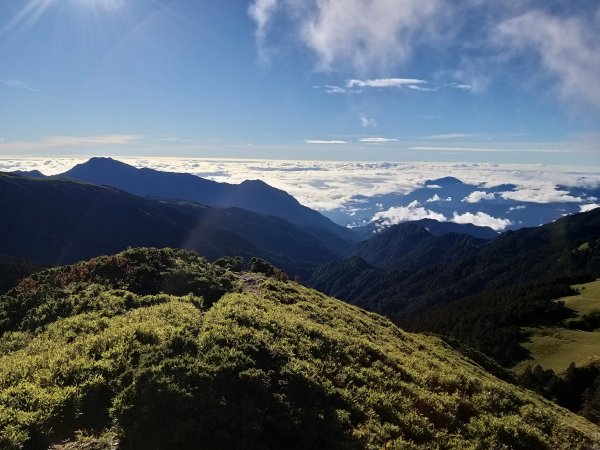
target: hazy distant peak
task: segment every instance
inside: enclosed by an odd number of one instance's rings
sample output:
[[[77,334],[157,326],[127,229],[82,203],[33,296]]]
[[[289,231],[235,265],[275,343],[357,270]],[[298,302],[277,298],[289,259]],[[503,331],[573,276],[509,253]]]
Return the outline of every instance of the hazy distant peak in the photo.
[[[121,167],[125,166],[133,168],[133,166],[109,157],[101,156],[94,156],[78,166],[117,166]]]
[[[464,184],[462,181],[454,177],[448,176],[449,177],[438,178],[440,179],[430,180],[426,181],[425,185],[427,186],[430,185],[445,186],[460,185]]]
[[[46,176],[38,170],[25,171],[21,170],[16,170],[18,171],[7,172],[13,175],[17,175],[22,176],[33,178],[45,178]]]

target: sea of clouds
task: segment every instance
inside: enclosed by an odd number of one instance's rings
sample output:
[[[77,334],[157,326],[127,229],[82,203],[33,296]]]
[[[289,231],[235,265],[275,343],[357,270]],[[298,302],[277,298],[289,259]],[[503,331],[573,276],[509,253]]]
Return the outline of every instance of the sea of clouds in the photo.
[[[559,189],[558,186],[591,188],[600,186],[600,168],[512,164],[472,163],[412,163],[390,162],[255,160],[194,158],[167,158],[117,157],[122,161],[136,167],[147,167],[164,171],[189,173],[219,182],[238,183],[248,179],[259,179],[296,197],[302,204],[325,213],[345,208],[357,196],[371,197],[392,193],[407,194],[425,185],[426,181],[448,176],[456,177],[466,183],[480,185],[484,188],[509,183],[517,186],[516,190],[505,194],[517,201],[543,203],[559,202],[580,203],[582,211],[597,206],[588,199],[575,197],[568,191]],[[88,157],[63,157],[51,158],[29,157],[0,157],[0,171],[29,170],[38,170],[47,175],[62,173],[75,165],[86,161]]]

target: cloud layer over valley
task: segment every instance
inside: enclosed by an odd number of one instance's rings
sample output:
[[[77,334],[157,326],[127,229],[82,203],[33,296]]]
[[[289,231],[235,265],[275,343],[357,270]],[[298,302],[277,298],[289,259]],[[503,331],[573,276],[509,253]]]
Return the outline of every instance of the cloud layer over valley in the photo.
[[[353,162],[198,159],[193,158],[117,158],[136,167],[150,167],[158,170],[190,173],[219,182],[239,183],[247,179],[260,179],[291,194],[305,205],[318,210],[345,225],[364,225],[373,221],[383,226],[409,220],[427,218],[479,225],[501,230],[510,225],[519,226],[519,218],[538,214],[543,221],[544,214],[534,209],[546,205],[544,211],[563,209],[568,213],[593,208],[599,201],[593,194],[600,184],[600,172],[579,167],[486,164]],[[0,171],[38,170],[47,175],[61,173],[86,160],[82,157],[36,158],[5,158],[0,158]],[[458,179],[443,180],[450,175]]]

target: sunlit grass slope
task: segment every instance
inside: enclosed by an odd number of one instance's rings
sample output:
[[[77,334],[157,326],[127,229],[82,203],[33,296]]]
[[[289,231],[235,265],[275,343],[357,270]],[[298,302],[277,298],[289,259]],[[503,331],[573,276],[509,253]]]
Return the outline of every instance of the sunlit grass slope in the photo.
[[[546,369],[551,369],[558,373],[565,371],[572,362],[581,367],[591,361],[600,359],[600,328],[585,330],[570,328],[569,324],[576,320],[580,320],[587,315],[600,314],[600,280],[589,283],[574,285],[573,288],[578,291],[579,295],[565,297],[560,299],[569,309],[573,310],[575,317],[565,321],[565,326],[545,327],[526,329],[530,334],[529,342],[524,343],[524,347],[530,352],[531,358],[520,363],[515,370],[520,371],[523,367],[539,365]]]
[[[600,428],[528,391],[499,380],[434,338],[405,333],[386,319],[287,281],[280,281],[255,273],[234,273],[185,251],[140,249],[36,274],[0,300],[0,449],[41,449],[62,440],[76,440],[77,429],[90,434],[117,433],[105,443],[118,443],[120,449],[256,449],[507,448],[574,449],[600,445]]]
[[[574,310],[577,314],[582,315],[589,314],[595,312],[600,312],[600,280],[588,283],[575,285],[572,287],[579,292],[579,295],[565,297],[561,299],[567,307]]]

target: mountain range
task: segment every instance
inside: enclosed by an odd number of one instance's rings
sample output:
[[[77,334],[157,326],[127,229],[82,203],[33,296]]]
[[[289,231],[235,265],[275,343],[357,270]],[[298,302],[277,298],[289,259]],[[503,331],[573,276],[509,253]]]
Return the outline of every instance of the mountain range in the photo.
[[[600,275],[600,209],[573,215],[542,226],[507,232],[492,240],[484,241],[468,236],[444,235],[436,237],[423,228],[413,224],[398,225],[355,247],[355,255],[348,259],[328,263],[316,269],[310,284],[317,289],[365,308],[391,317],[408,329],[435,332],[458,337],[487,352],[506,364],[524,357],[518,346],[524,337],[518,327],[561,317],[561,307],[552,300],[570,292],[569,285],[580,280],[591,281]]]
[[[47,177],[38,172],[0,173],[0,226],[0,315],[0,366],[17,361],[12,352],[23,348],[20,339],[32,338],[29,354],[36,356],[36,339],[47,342],[46,327],[68,328],[72,322],[87,321],[95,313],[127,322],[132,304],[136,314],[155,314],[148,308],[168,302],[168,312],[188,301],[202,316],[237,303],[228,294],[257,296],[242,306],[255,316],[260,308],[268,322],[252,325],[263,338],[266,327],[288,343],[279,348],[252,341],[265,372],[287,374],[291,368],[271,364],[291,346],[300,345],[302,357],[322,368],[324,354],[344,352],[343,363],[355,366],[358,372],[370,367],[363,357],[341,349],[350,344],[335,334],[353,327],[356,339],[373,341],[388,333],[406,339],[400,330],[377,316],[341,303],[287,281],[285,273],[308,286],[362,308],[383,315],[407,331],[433,333],[444,338],[426,351],[434,361],[442,351],[444,361],[462,361],[462,356],[447,349],[453,347],[499,378],[514,382],[515,378],[496,364],[509,367],[529,357],[522,344],[528,337],[527,326],[583,323],[587,330],[596,328],[597,317],[569,320],[573,312],[555,299],[575,293],[570,286],[600,277],[600,209],[569,215],[542,225],[500,233],[489,227],[426,219],[395,224],[376,222],[349,231],[306,207],[284,192],[254,180],[231,186],[188,175],[135,168],[108,158],[95,158],[59,176]],[[106,406],[99,418],[93,414],[81,425],[120,438],[134,449],[137,441],[152,445],[143,435],[162,424],[135,425],[144,418],[129,412],[157,405],[132,385],[125,390],[100,383],[100,392],[75,389],[78,401],[68,396],[59,401],[73,402],[76,417],[86,417],[91,413],[76,406],[101,401]],[[541,370],[528,371],[524,384],[597,422],[600,401],[600,365],[572,369],[564,380]],[[24,436],[29,448],[46,448],[50,442],[74,436],[59,419],[68,413],[59,405],[32,427],[1,415],[3,398],[0,393],[0,426],[7,423]],[[356,432],[379,442],[352,413],[326,423],[341,431],[332,438],[307,415],[312,441],[330,447]],[[207,374],[203,359],[196,373],[170,384],[179,375],[167,372],[157,388],[160,392],[196,392]],[[186,353],[185,367],[196,367],[185,336],[168,348],[155,347],[158,366]],[[474,187],[446,177],[421,189],[439,190],[449,186],[465,195]],[[302,394],[317,399],[332,381],[309,377]],[[187,436],[197,444],[198,436],[165,418],[168,436]],[[270,383],[261,399],[272,405],[272,396],[300,401],[290,391],[277,391]],[[277,308],[293,305],[304,295],[312,299],[298,316]],[[210,265],[196,254],[180,250],[131,249],[115,256],[108,256],[132,247],[169,247],[193,250],[216,264]],[[448,416],[453,429],[471,430],[457,409]],[[408,409],[417,410],[446,430],[427,414],[433,406],[422,399]],[[388,413],[375,407],[376,427],[387,429]],[[387,434],[413,443],[425,438],[403,431],[395,433]],[[272,413],[277,423],[284,423],[291,412],[276,406]],[[220,329],[222,318],[209,326],[228,339],[238,331]],[[376,383],[367,389],[385,397],[390,393]],[[143,345],[161,342],[139,330]],[[341,313],[326,317],[320,315],[323,304]],[[476,433],[459,445],[486,441]],[[147,380],[156,368],[153,362],[138,380]],[[133,394],[141,396],[138,404],[120,403]],[[298,323],[309,324],[310,330],[294,334]],[[161,317],[152,317],[150,327],[162,327]],[[33,274],[47,266],[78,263]],[[316,416],[333,417],[329,405]],[[414,203],[431,193],[415,191]],[[169,397],[164,406],[166,411],[179,400]],[[320,335],[318,330],[331,326],[334,334]],[[400,412],[392,421],[408,426]],[[243,265],[226,256],[242,256],[247,262]],[[432,385],[413,379],[418,390]],[[282,439],[275,433],[264,449]],[[71,336],[85,336],[78,324]],[[129,377],[118,372],[111,373],[126,383]],[[277,374],[291,384],[299,379]],[[244,421],[257,412],[249,406]],[[406,363],[401,357],[393,366],[397,369]],[[121,423],[117,429],[103,427],[110,423]],[[552,438],[534,433],[543,443]],[[316,347],[304,348],[304,341],[314,342]],[[274,304],[255,303],[272,297]],[[16,289],[1,295],[23,279]],[[186,313],[179,319],[194,321]],[[224,438],[218,444],[237,442]],[[192,420],[183,411],[181,420]],[[429,405],[421,412],[421,401]],[[179,418],[176,410],[167,415]],[[155,448],[165,449],[165,441]]]
[[[0,209],[9,213],[0,215],[0,253],[44,264],[64,264],[104,254],[110,254],[135,246],[173,247],[193,249],[212,260],[227,255],[238,255],[249,258],[259,256],[267,259],[293,274],[305,274],[317,264],[336,259],[337,255],[315,237],[285,220],[274,216],[265,216],[238,208],[216,208],[188,202],[172,202],[153,200],[132,195],[114,188],[73,181],[62,178],[32,178],[18,175],[0,174]]]
[[[406,194],[392,193],[373,196],[355,196],[341,208],[326,212],[327,216],[339,224],[349,226],[362,233],[361,229],[365,227],[369,231],[402,221],[418,220],[424,217],[433,217],[450,222],[456,221],[460,223],[469,222],[485,226],[493,226],[496,231],[514,230],[525,227],[535,227],[560,218],[566,215],[580,212],[583,204],[593,204],[600,196],[600,187],[585,188],[556,185],[553,192],[523,193],[519,191],[519,187],[513,184],[504,184],[493,186],[466,183],[454,177],[444,177],[427,181],[421,186]]]
[[[87,182],[92,184],[111,186],[138,196],[160,199],[189,201],[210,206],[242,208],[263,215],[280,217],[287,220],[320,240],[334,252],[344,252],[352,241],[356,240],[353,233],[348,229],[333,222],[318,212],[302,205],[293,197],[284,191],[275,188],[259,180],[247,180],[238,185],[225,183],[220,183],[189,174],[165,172],[147,168],[139,169],[110,158],[93,158],[57,176]]]

